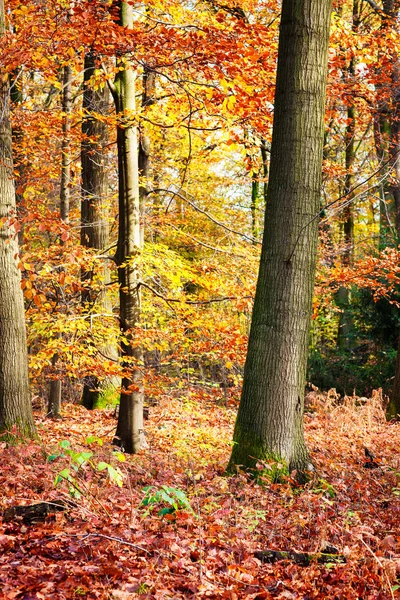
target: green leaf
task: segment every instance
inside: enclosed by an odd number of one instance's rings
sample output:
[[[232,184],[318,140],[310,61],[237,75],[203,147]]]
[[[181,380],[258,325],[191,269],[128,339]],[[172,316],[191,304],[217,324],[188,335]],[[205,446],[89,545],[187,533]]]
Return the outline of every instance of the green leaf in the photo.
[[[161,509],[158,513],[159,516],[163,516],[167,514],[171,514],[175,512],[175,508],[173,507],[168,507]]]
[[[113,455],[118,461],[122,462],[126,461],[126,456],[122,453],[114,450]]]
[[[66,468],[61,471],[60,470],[59,476],[63,478],[68,479],[69,476],[70,478],[70,469],[68,468]]]
[[[96,443],[100,446],[104,445],[103,444],[103,440],[100,438],[96,436],[88,436],[86,439],[86,444],[91,444]]]
[[[56,453],[58,454],[53,454],[47,457],[47,461],[50,462],[52,462],[59,458],[64,456],[61,452],[61,454]]]
[[[108,467],[109,466],[108,463],[104,462],[99,462],[97,465],[97,470],[100,471],[106,470]]]
[[[60,440],[59,446],[64,449],[69,449],[70,447],[70,442],[67,440],[62,440],[61,442]]]
[[[110,465],[108,465],[108,473],[111,481],[121,487],[123,486],[123,475],[119,469],[116,469]]]

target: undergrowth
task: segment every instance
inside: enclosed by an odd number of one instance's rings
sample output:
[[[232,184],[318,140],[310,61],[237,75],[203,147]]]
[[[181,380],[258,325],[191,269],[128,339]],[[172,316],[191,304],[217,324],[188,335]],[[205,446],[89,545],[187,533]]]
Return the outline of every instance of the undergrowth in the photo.
[[[81,491],[68,510],[29,527],[17,520],[0,525],[0,598],[155,598],[253,598],[374,599],[399,598],[400,554],[398,544],[400,469],[398,450],[399,424],[385,422],[381,391],[374,392],[371,398],[340,397],[333,391],[321,395],[317,390],[307,395],[305,426],[306,441],[318,472],[306,486],[295,486],[290,478],[250,480],[241,474],[225,478],[224,471],[229,457],[235,413],[234,407],[217,405],[211,391],[197,399],[195,387],[184,392],[190,401],[180,399],[176,390],[153,407],[146,425],[149,449],[120,463],[109,444],[116,426],[112,411],[87,412],[82,406],[66,405],[63,421],[48,421],[37,413],[37,424],[45,448],[36,442],[14,446],[0,443],[2,470],[0,476],[1,508],[70,496],[68,474]],[[259,550],[297,551],[314,553],[332,548],[346,558],[346,563],[323,565],[313,562],[306,568],[287,560],[264,565],[253,554]],[[365,448],[375,455],[376,468],[366,468]],[[108,466],[121,472],[121,479],[114,480]],[[62,486],[53,487],[55,479],[61,475]]]

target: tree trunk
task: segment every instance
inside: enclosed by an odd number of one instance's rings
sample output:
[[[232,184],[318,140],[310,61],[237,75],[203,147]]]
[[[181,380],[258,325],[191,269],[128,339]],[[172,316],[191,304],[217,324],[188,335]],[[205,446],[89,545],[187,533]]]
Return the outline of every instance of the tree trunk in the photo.
[[[25,170],[24,157],[20,150],[24,137],[24,129],[19,125],[12,128],[12,141],[14,165],[16,196],[16,204],[17,214],[20,221],[20,228],[18,232],[18,241],[20,249],[24,242],[24,221],[22,220],[25,210],[25,201],[23,195],[22,189],[25,182]],[[16,69],[10,77],[10,97],[13,108],[22,103],[23,99],[22,86],[23,86],[21,73]]]
[[[116,78],[114,95],[118,120],[117,138],[119,187],[119,220],[118,243],[116,257],[120,290],[120,321],[123,338],[121,345],[121,356],[127,373],[123,379],[117,430],[114,441],[128,453],[136,453],[145,444],[143,428],[143,403],[144,397],[142,377],[143,353],[134,330],[140,322],[141,309],[139,261],[142,243],[141,228],[141,211],[139,195],[138,156],[138,136],[134,118],[136,114],[135,98],[136,84],[136,73],[127,59],[123,70],[119,72]],[[123,27],[131,28],[133,21],[133,8],[128,2],[120,1],[120,20]]]
[[[36,432],[32,413],[28,372],[28,364],[24,304],[20,274],[18,267],[19,255],[16,233],[12,224],[16,214],[15,190],[13,180],[12,141],[9,109],[9,82],[4,73],[0,73],[0,244],[0,431],[6,435],[16,427],[22,435],[35,438]],[[0,35],[4,35],[5,23],[4,1],[0,0]]]
[[[109,244],[109,226],[108,217],[109,211],[107,166],[107,157],[108,131],[107,124],[98,119],[98,115],[105,116],[109,114],[110,102],[108,86],[95,90],[89,83],[95,72],[97,57],[92,51],[85,55],[84,66],[84,82],[83,105],[84,118],[82,124],[82,131],[83,139],[81,149],[82,181],[81,224],[81,246],[101,251],[107,248]],[[101,381],[95,376],[89,376],[84,379],[82,398],[82,404],[88,409],[93,409],[99,404],[110,402],[115,398],[120,385],[118,378],[107,378]],[[82,303],[85,310],[90,311],[96,301],[107,315],[113,311],[111,302],[104,289],[100,296],[94,295],[91,286],[94,275],[93,270],[82,271],[81,278],[84,288],[82,294]],[[110,271],[107,262],[103,262],[100,276],[105,285],[110,282]],[[117,348],[110,346],[104,346],[100,349],[104,355],[117,360]]]
[[[60,217],[63,222],[68,223],[69,217],[70,190],[71,171],[70,138],[71,121],[70,117],[72,106],[72,68],[68,65],[64,67],[63,80],[63,91],[62,108],[64,115],[62,129],[63,134],[61,151],[62,152],[61,165],[60,202]],[[50,386],[48,402],[48,411],[47,416],[54,418],[61,418],[61,404],[62,390],[61,375],[56,373],[57,371],[56,365],[59,360],[57,352],[52,359],[53,370],[58,377],[50,382]],[[60,333],[58,336],[61,342]]]
[[[398,214],[398,208],[390,181],[391,165],[386,165],[380,172],[379,177],[384,180],[379,190],[380,196],[380,234],[379,247],[381,250],[395,243]],[[393,108],[388,100],[387,95],[383,88],[383,94],[384,100],[378,100],[382,93],[377,84],[376,94],[378,101],[374,118],[374,138],[377,157],[381,164],[387,162],[391,152],[391,139],[393,135]],[[381,23],[382,39],[385,39],[386,31],[391,25],[391,18],[399,8],[399,0],[383,0],[382,4]],[[392,62],[393,68],[393,76],[396,70],[395,65],[398,59],[394,57]],[[379,80],[380,72],[379,67],[377,74]],[[382,80],[386,81],[386,75],[385,73]],[[379,58],[377,63],[379,66]]]
[[[138,159],[139,181],[139,195],[142,223],[144,219],[144,214],[147,197],[152,192],[151,171],[150,139],[146,132],[145,125],[141,124],[139,138]],[[155,85],[156,74],[145,66],[143,74],[142,111],[144,111],[154,103]],[[141,229],[141,244],[144,240],[144,228],[142,224]]]
[[[344,190],[345,198],[345,205],[343,211],[343,239],[344,245],[342,257],[342,263],[346,266],[351,266],[353,259],[354,238],[353,191],[355,180],[354,176],[355,150],[355,136],[356,128],[355,123],[356,113],[354,105],[349,93],[348,99],[347,116],[347,123],[345,141],[345,163],[346,173]],[[351,293],[349,289],[345,287],[341,287],[338,291],[336,298],[337,304],[340,309],[338,329],[337,345],[341,351],[351,349],[354,345],[353,341],[354,325],[351,303]],[[353,0],[352,29],[355,34],[357,33],[359,21],[359,0]],[[353,81],[355,74],[355,59],[353,55],[348,68],[348,80]]]
[[[303,435],[303,420],[305,377],[312,304],[318,233],[318,221],[315,217],[320,209],[322,158],[324,135],[324,111],[331,0],[284,0],[282,6],[272,147],[262,252],[249,341],[241,400],[234,433],[234,443],[228,471],[233,472],[238,465],[253,470],[259,460],[273,459],[282,460],[300,476],[311,466]]]
[[[390,114],[393,120],[391,126],[390,153],[392,168],[392,180],[390,186],[394,198],[396,213],[395,220],[397,243],[400,244],[400,124],[398,120],[400,105],[400,95],[399,91],[400,73],[400,66],[397,59],[393,67],[392,79],[394,84],[393,107],[393,112]],[[399,334],[398,347],[395,376],[393,389],[387,411],[388,418],[400,418],[400,332]]]
[[[394,223],[389,223],[393,233],[391,243],[396,236],[396,245],[400,240],[400,160],[399,156],[400,146],[400,125],[398,119],[400,104],[399,86],[400,78],[400,66],[399,59],[396,54],[391,61],[392,97],[390,102],[386,101],[379,106],[375,120],[375,144],[379,161],[386,161],[390,159],[390,164],[385,171],[386,181],[382,189],[382,195],[384,199],[391,196],[393,200],[392,207],[392,216],[394,212]],[[387,418],[400,418],[400,336],[399,334],[397,359],[393,389],[387,411]],[[381,29],[385,30],[393,24],[393,19],[400,7],[400,0],[383,0],[383,9]],[[381,249],[387,245],[387,240],[381,235]]]

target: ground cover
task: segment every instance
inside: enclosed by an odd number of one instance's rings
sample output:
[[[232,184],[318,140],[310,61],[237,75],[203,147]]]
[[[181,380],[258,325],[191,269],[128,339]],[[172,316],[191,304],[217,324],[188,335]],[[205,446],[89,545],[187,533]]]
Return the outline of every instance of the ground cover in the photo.
[[[35,416],[42,442],[12,445],[0,444],[0,510],[5,511],[0,522],[0,599],[87,599],[173,598],[282,599],[373,599],[400,598],[400,490],[399,423],[385,421],[380,392],[375,392],[371,398],[337,398],[334,392],[322,395],[315,391],[308,395],[305,419],[306,436],[317,473],[306,486],[299,487],[288,477],[279,479],[279,465],[260,465],[260,480],[251,482],[242,474],[228,478],[223,475],[230,453],[235,407],[226,396],[222,404],[216,401],[217,392],[188,387],[160,398],[146,422],[148,448],[138,455],[121,460],[110,445],[116,422],[112,411],[88,411],[74,404],[64,406],[64,420],[45,420],[38,410]],[[289,559],[266,564],[254,556],[255,551],[270,550],[341,554],[347,562],[321,564],[315,559],[306,567]],[[64,503],[65,510],[51,512],[36,520],[15,515],[10,508],[44,502]],[[365,447],[375,458],[365,456]]]

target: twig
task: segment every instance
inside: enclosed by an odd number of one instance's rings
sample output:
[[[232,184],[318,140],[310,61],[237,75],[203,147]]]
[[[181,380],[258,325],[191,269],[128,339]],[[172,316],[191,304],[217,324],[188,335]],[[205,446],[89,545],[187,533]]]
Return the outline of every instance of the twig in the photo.
[[[328,203],[322,207],[320,209],[305,225],[301,227],[295,242],[292,250],[286,262],[289,265],[299,242],[302,234],[315,220],[319,218],[324,211],[338,203],[339,201],[350,197],[350,200],[347,201],[345,205],[352,203],[356,199],[352,195],[354,191],[369,181],[375,176],[379,173],[389,164],[394,162],[394,159],[400,155],[400,149],[394,155],[380,165],[378,169],[374,171],[371,175],[356,185],[344,194],[340,196],[336,199]]]
[[[127,541],[117,537],[111,536],[106,535],[98,533],[74,534],[68,534],[64,533],[59,536],[51,536],[52,539],[59,537],[65,537],[74,538],[87,539],[91,537],[97,537],[110,540],[111,541],[115,541],[121,544],[126,545],[130,547],[133,547],[146,553],[150,555],[152,553],[141,546]]]
[[[217,298],[201,301],[193,301],[182,299],[168,298],[164,296],[158,292],[153,288],[147,284],[143,282],[139,282],[137,287],[145,287],[155,295],[163,300],[167,303],[172,303],[170,302],[178,303],[182,303],[192,305],[206,305],[214,303],[218,303],[233,300],[252,299],[254,296],[246,296],[240,297],[229,296]]]
[[[385,568],[383,564],[370,547],[366,543],[361,536],[358,536],[359,541],[363,544],[374,558],[383,571],[385,577],[388,585],[392,600],[396,600],[395,599],[393,591],[392,586]]]
[[[93,537],[98,537],[112,541],[115,541],[121,544],[126,545],[130,547],[133,547],[146,553],[150,555],[151,553],[150,551],[141,546],[127,541],[117,537],[104,535],[105,534],[95,533],[89,533],[88,537],[92,536]]]
[[[252,244],[256,243],[261,245],[261,242],[250,236],[242,232],[230,228],[221,222],[216,219],[206,211],[205,211],[198,206],[191,200],[189,199],[188,194],[181,189],[176,190],[163,188],[158,188],[149,192],[151,193],[165,192],[172,195],[172,197],[177,196],[186,202],[193,208],[198,212],[204,215],[211,221],[220,227],[221,227],[227,231],[234,234],[246,239],[252,243]]]
[[[374,0],[364,0],[364,2],[367,2],[376,12],[381,13],[385,13],[384,9],[374,2]]]

